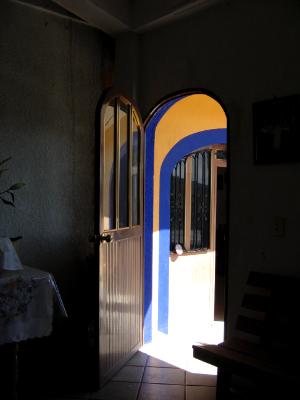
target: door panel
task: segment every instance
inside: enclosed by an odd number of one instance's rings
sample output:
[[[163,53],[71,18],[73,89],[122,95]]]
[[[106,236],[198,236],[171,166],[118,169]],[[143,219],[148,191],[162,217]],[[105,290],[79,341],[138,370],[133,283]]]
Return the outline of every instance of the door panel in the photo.
[[[102,384],[142,345],[143,325],[143,222],[143,133],[141,121],[138,113],[132,103],[123,97],[109,95],[104,102],[101,111],[100,154],[100,174],[99,265],[99,343],[100,365],[100,380]]]
[[[140,279],[141,253],[141,236],[133,238],[128,238],[103,245],[102,250],[102,259],[103,267],[101,271],[100,279],[103,283],[102,292],[100,296],[100,315],[101,320],[100,331],[100,353],[101,359],[102,379],[108,378],[111,370],[113,371],[123,363],[134,350],[140,347],[141,343],[141,331],[142,325],[141,321],[142,309],[142,289]]]

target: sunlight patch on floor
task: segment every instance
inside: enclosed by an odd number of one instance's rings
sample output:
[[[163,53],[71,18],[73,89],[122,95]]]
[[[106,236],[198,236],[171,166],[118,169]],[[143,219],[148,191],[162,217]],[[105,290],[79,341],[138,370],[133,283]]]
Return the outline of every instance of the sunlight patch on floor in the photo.
[[[217,368],[194,358],[193,355],[192,345],[201,342],[216,344],[223,341],[224,326],[223,322],[214,322],[212,325],[201,331],[201,335],[193,336],[184,332],[180,332],[174,337],[157,332],[154,339],[151,343],[143,345],[140,351],[167,363],[190,372],[204,374],[213,375],[217,375]]]

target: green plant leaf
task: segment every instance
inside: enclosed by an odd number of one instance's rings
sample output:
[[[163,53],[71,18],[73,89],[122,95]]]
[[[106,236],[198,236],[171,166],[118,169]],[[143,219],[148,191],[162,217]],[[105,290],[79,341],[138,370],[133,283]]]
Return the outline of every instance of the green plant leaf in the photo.
[[[10,157],[7,158],[1,161],[0,160],[0,165],[2,165],[12,159],[11,155]]]
[[[13,207],[15,207],[14,203],[1,197],[0,198],[0,199],[4,204],[9,205]]]
[[[11,186],[8,190],[8,191],[12,190],[11,191],[17,190],[23,187],[24,185],[25,187],[25,183],[19,182]]]

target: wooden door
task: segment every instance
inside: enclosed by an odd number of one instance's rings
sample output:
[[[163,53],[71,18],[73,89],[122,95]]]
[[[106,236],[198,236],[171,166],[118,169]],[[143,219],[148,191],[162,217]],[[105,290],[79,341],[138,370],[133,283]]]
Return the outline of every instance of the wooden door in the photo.
[[[108,380],[117,369],[121,367],[142,344],[143,330],[143,173],[144,135],[140,116],[135,106],[127,99],[119,95],[108,94],[105,99],[101,108],[100,149],[99,166],[100,170],[99,219],[99,340],[100,366],[100,380],[101,384]]]

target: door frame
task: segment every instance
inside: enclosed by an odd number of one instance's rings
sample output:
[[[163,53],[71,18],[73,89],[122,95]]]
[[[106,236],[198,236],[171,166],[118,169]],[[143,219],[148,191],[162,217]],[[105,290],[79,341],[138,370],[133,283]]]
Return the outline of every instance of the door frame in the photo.
[[[187,88],[189,89],[180,90],[165,96],[157,102],[155,106],[148,112],[144,121],[145,135],[145,218],[144,227],[145,247],[144,251],[145,259],[144,263],[145,267],[145,290],[144,339],[145,343],[151,342],[152,338],[152,290],[153,236],[153,183],[154,161],[154,144],[156,127],[159,121],[172,105],[182,98],[195,94],[203,94],[208,96],[218,102],[225,114],[227,121],[227,160],[228,182],[227,200],[226,211],[228,223],[226,228],[227,230],[227,258],[229,254],[229,245],[230,205],[230,172],[231,168],[230,155],[230,119],[229,114],[223,101],[211,91],[203,88]],[[224,313],[224,337],[227,338],[228,288],[228,267],[225,272]],[[229,264],[227,259],[226,265]]]

